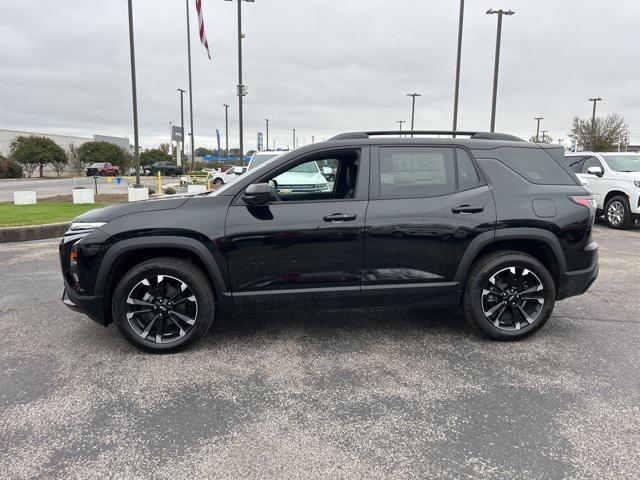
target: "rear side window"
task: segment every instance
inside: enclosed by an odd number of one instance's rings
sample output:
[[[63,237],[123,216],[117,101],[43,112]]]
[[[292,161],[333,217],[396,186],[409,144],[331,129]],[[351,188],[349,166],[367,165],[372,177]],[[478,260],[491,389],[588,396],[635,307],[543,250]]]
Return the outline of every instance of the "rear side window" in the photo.
[[[572,177],[552,156],[540,148],[514,147],[500,147],[490,150],[477,150],[473,152],[476,158],[492,158],[499,161],[516,172],[529,181],[535,184],[560,185],[575,185],[576,181]]]
[[[459,148],[456,151],[456,155],[458,174],[458,190],[464,190],[472,188],[480,184],[480,180],[477,172],[466,150]]]
[[[581,173],[582,169],[582,166],[584,162],[584,157],[580,156],[568,156],[570,157],[565,157],[568,165],[572,170],[573,172],[577,173]]]

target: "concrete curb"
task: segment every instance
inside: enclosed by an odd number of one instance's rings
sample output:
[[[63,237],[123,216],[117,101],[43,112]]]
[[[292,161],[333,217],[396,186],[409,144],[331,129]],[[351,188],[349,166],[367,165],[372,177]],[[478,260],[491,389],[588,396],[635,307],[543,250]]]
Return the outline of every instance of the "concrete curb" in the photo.
[[[63,222],[61,223],[57,223],[42,225],[21,226],[11,227],[0,227],[0,243],[16,242],[34,240],[62,237],[65,231],[67,231],[72,222]]]

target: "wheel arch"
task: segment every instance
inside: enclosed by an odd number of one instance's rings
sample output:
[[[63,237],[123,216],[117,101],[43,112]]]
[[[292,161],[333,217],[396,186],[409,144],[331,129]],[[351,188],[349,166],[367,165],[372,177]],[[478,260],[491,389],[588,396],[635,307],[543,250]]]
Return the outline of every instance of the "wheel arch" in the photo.
[[[630,196],[630,194],[620,187],[616,187],[609,189],[603,199],[603,203],[602,204],[603,210],[606,209],[607,202],[612,198],[615,196],[621,196],[625,197],[629,202]]]
[[[192,262],[202,270],[209,280],[219,307],[225,310],[229,305],[226,285],[222,273],[213,256],[204,244],[194,239],[186,237],[160,236],[128,239],[117,243],[109,249],[102,260],[96,281],[95,292],[103,295],[105,312],[105,319],[111,319],[111,297],[119,278],[136,265],[148,259],[168,256],[178,258]]]
[[[493,232],[485,232],[474,239],[467,249],[457,270],[455,279],[464,291],[468,274],[472,266],[477,259],[491,252],[502,250],[513,250],[528,254],[539,260],[548,270],[556,282],[560,274],[567,271],[566,261],[558,239],[549,231],[531,228],[513,228],[515,229],[497,230]]]

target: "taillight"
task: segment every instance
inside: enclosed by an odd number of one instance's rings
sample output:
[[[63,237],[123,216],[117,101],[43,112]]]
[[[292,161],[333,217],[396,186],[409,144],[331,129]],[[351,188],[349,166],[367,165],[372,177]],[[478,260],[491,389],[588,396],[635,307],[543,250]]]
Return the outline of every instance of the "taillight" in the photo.
[[[596,210],[596,202],[595,195],[582,195],[580,196],[569,196],[568,198],[575,203],[583,206],[592,210]]]

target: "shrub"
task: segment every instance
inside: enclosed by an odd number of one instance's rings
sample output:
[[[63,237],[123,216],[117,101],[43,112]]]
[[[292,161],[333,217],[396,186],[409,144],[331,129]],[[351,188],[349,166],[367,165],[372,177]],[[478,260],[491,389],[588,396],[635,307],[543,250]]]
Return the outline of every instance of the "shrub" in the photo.
[[[164,190],[164,193],[170,195],[172,195],[176,193],[176,190],[174,188],[170,187],[166,187]]]
[[[21,166],[17,162],[10,160],[2,159],[6,161],[0,162],[0,178],[23,178],[23,170]]]
[[[156,193],[156,192],[155,188],[151,187],[148,187],[148,191],[149,195],[152,195]]]

